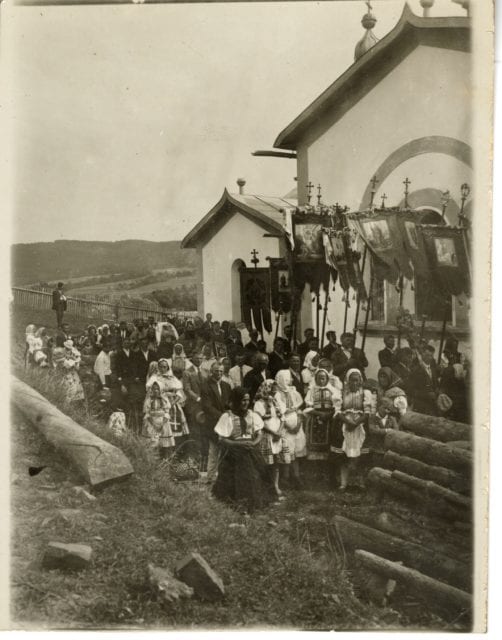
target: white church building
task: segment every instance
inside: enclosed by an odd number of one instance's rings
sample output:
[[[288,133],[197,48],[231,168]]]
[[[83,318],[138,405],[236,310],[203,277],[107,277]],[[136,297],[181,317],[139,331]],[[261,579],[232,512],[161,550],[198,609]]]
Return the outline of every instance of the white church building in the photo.
[[[456,225],[461,203],[460,185],[472,184],[471,149],[471,68],[470,21],[468,17],[436,17],[416,16],[406,4],[399,21],[387,35],[378,41],[372,33],[376,20],[370,11],[363,18],[364,36],[356,48],[354,63],[278,135],[273,147],[296,155],[299,205],[308,203],[308,184],[322,185],[322,201],[328,205],[338,202],[354,211],[368,208],[373,191],[375,205],[397,206],[403,202],[404,180],[410,180],[408,202],[411,208],[428,211],[427,223],[437,224],[443,219],[449,224]],[[284,210],[295,206],[295,199],[232,194],[225,191],[221,199],[184,239],[181,246],[197,248],[200,280],[198,295],[198,313],[211,311],[221,319],[242,320],[240,276],[242,268],[254,268],[251,252],[257,249],[260,261],[258,268],[267,268],[266,257],[282,257],[286,251],[283,228]],[[400,294],[387,282],[378,282],[368,325],[366,349],[370,364],[369,375],[375,375],[376,353],[382,346],[382,335],[397,332],[395,321]],[[444,313],[434,302],[434,282],[404,281],[403,306],[419,321],[424,321],[427,338],[438,339]],[[447,320],[447,334],[457,336],[465,351],[469,350],[469,304],[464,297],[453,298]],[[342,290],[338,286],[331,295],[326,330],[335,329],[339,336],[344,327],[345,307]],[[306,326],[315,327],[315,311],[307,284],[303,297],[298,336]],[[348,331],[354,328],[355,302],[350,300],[346,323]],[[472,202],[464,197],[464,213],[470,218]],[[364,277],[369,281],[370,260]],[[451,192],[449,201],[443,196],[446,191]],[[362,328],[362,317],[360,313],[358,328]]]

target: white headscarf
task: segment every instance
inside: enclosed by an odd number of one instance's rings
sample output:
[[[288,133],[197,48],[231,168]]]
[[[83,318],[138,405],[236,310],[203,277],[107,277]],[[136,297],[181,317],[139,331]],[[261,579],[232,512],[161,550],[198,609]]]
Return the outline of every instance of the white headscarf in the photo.
[[[315,351],[311,350],[307,354],[304,361],[304,367],[308,368],[310,372],[312,372],[316,371],[318,367],[313,365],[312,362],[315,357],[317,357],[319,363],[319,358],[320,358],[319,354]]]
[[[289,389],[292,385],[292,375],[289,369],[283,369],[278,371],[275,377],[275,381],[277,385],[277,389],[283,393],[287,393]]]

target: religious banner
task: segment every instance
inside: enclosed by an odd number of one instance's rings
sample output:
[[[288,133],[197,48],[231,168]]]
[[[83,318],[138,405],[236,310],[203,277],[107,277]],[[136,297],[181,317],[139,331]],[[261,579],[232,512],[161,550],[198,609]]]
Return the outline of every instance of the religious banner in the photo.
[[[440,287],[444,290],[445,294],[457,296],[463,293],[470,294],[471,288],[471,279],[465,232],[465,229],[439,225],[417,225],[417,229],[423,240],[432,273],[437,277]]]
[[[316,262],[324,260],[324,250],[322,236],[322,227],[329,225],[329,217],[316,214],[310,214],[296,213],[293,217],[294,253],[296,262]]]
[[[323,230],[323,242],[325,254],[325,260],[327,264],[338,272],[340,285],[346,293],[351,286],[362,299],[366,299],[367,295],[359,262],[360,257],[360,253],[355,249],[357,240],[357,234],[347,227],[340,229],[325,227]]]
[[[273,310],[277,312],[281,311],[286,313],[290,312],[292,300],[292,286],[290,270],[287,261],[281,258],[268,258],[270,265],[271,304]]]
[[[417,224],[419,224],[421,212],[409,211],[402,211],[397,217],[405,247],[414,269],[415,274],[422,277],[430,277],[429,264],[422,236],[417,230]]]
[[[374,256],[387,266],[382,276],[394,284],[401,274],[408,279],[413,279],[413,273],[402,235],[401,229],[397,221],[397,216],[401,214],[394,210],[376,210],[352,214],[348,214],[348,220],[350,225],[355,228]]]
[[[272,322],[270,306],[270,276],[269,269],[265,268],[246,268],[241,270],[241,306],[242,318],[248,327],[254,326],[261,335],[264,329],[270,333],[272,330]]]

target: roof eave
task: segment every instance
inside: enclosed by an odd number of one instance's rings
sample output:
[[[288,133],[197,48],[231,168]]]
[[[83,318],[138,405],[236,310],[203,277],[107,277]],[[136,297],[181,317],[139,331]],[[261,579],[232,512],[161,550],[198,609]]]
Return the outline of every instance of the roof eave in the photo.
[[[401,17],[393,29],[388,33],[365,54],[355,62],[279,134],[274,143],[273,147],[290,150],[297,150],[297,144],[303,135],[303,130],[318,110],[324,107],[326,102],[330,100],[336,100],[336,94],[342,90],[345,85],[364,72],[364,68],[373,62],[374,58],[393,43],[408,29],[421,30],[439,28],[466,29],[470,28],[471,20],[467,17],[442,17],[426,18],[415,15],[406,3]]]

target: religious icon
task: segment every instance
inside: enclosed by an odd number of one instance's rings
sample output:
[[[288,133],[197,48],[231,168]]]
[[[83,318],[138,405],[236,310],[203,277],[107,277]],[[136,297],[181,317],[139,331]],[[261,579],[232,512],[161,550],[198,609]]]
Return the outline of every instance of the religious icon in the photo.
[[[277,274],[278,278],[278,290],[280,293],[289,292],[290,290],[289,274],[288,270],[278,270]]]
[[[434,243],[436,254],[437,262],[439,266],[459,267],[458,260],[455,250],[455,241],[451,238],[439,237],[441,238],[434,238]]]
[[[371,220],[362,223],[367,240],[373,246],[375,250],[384,250],[389,249],[393,246],[389,228],[386,220]]]
[[[415,223],[411,221],[405,221],[404,225],[406,230],[408,241],[411,248],[418,250],[419,248],[417,231]]]
[[[323,255],[322,230],[321,224],[315,223],[297,223],[295,226],[295,242],[298,248],[298,256],[300,259],[317,260],[322,259]]]

